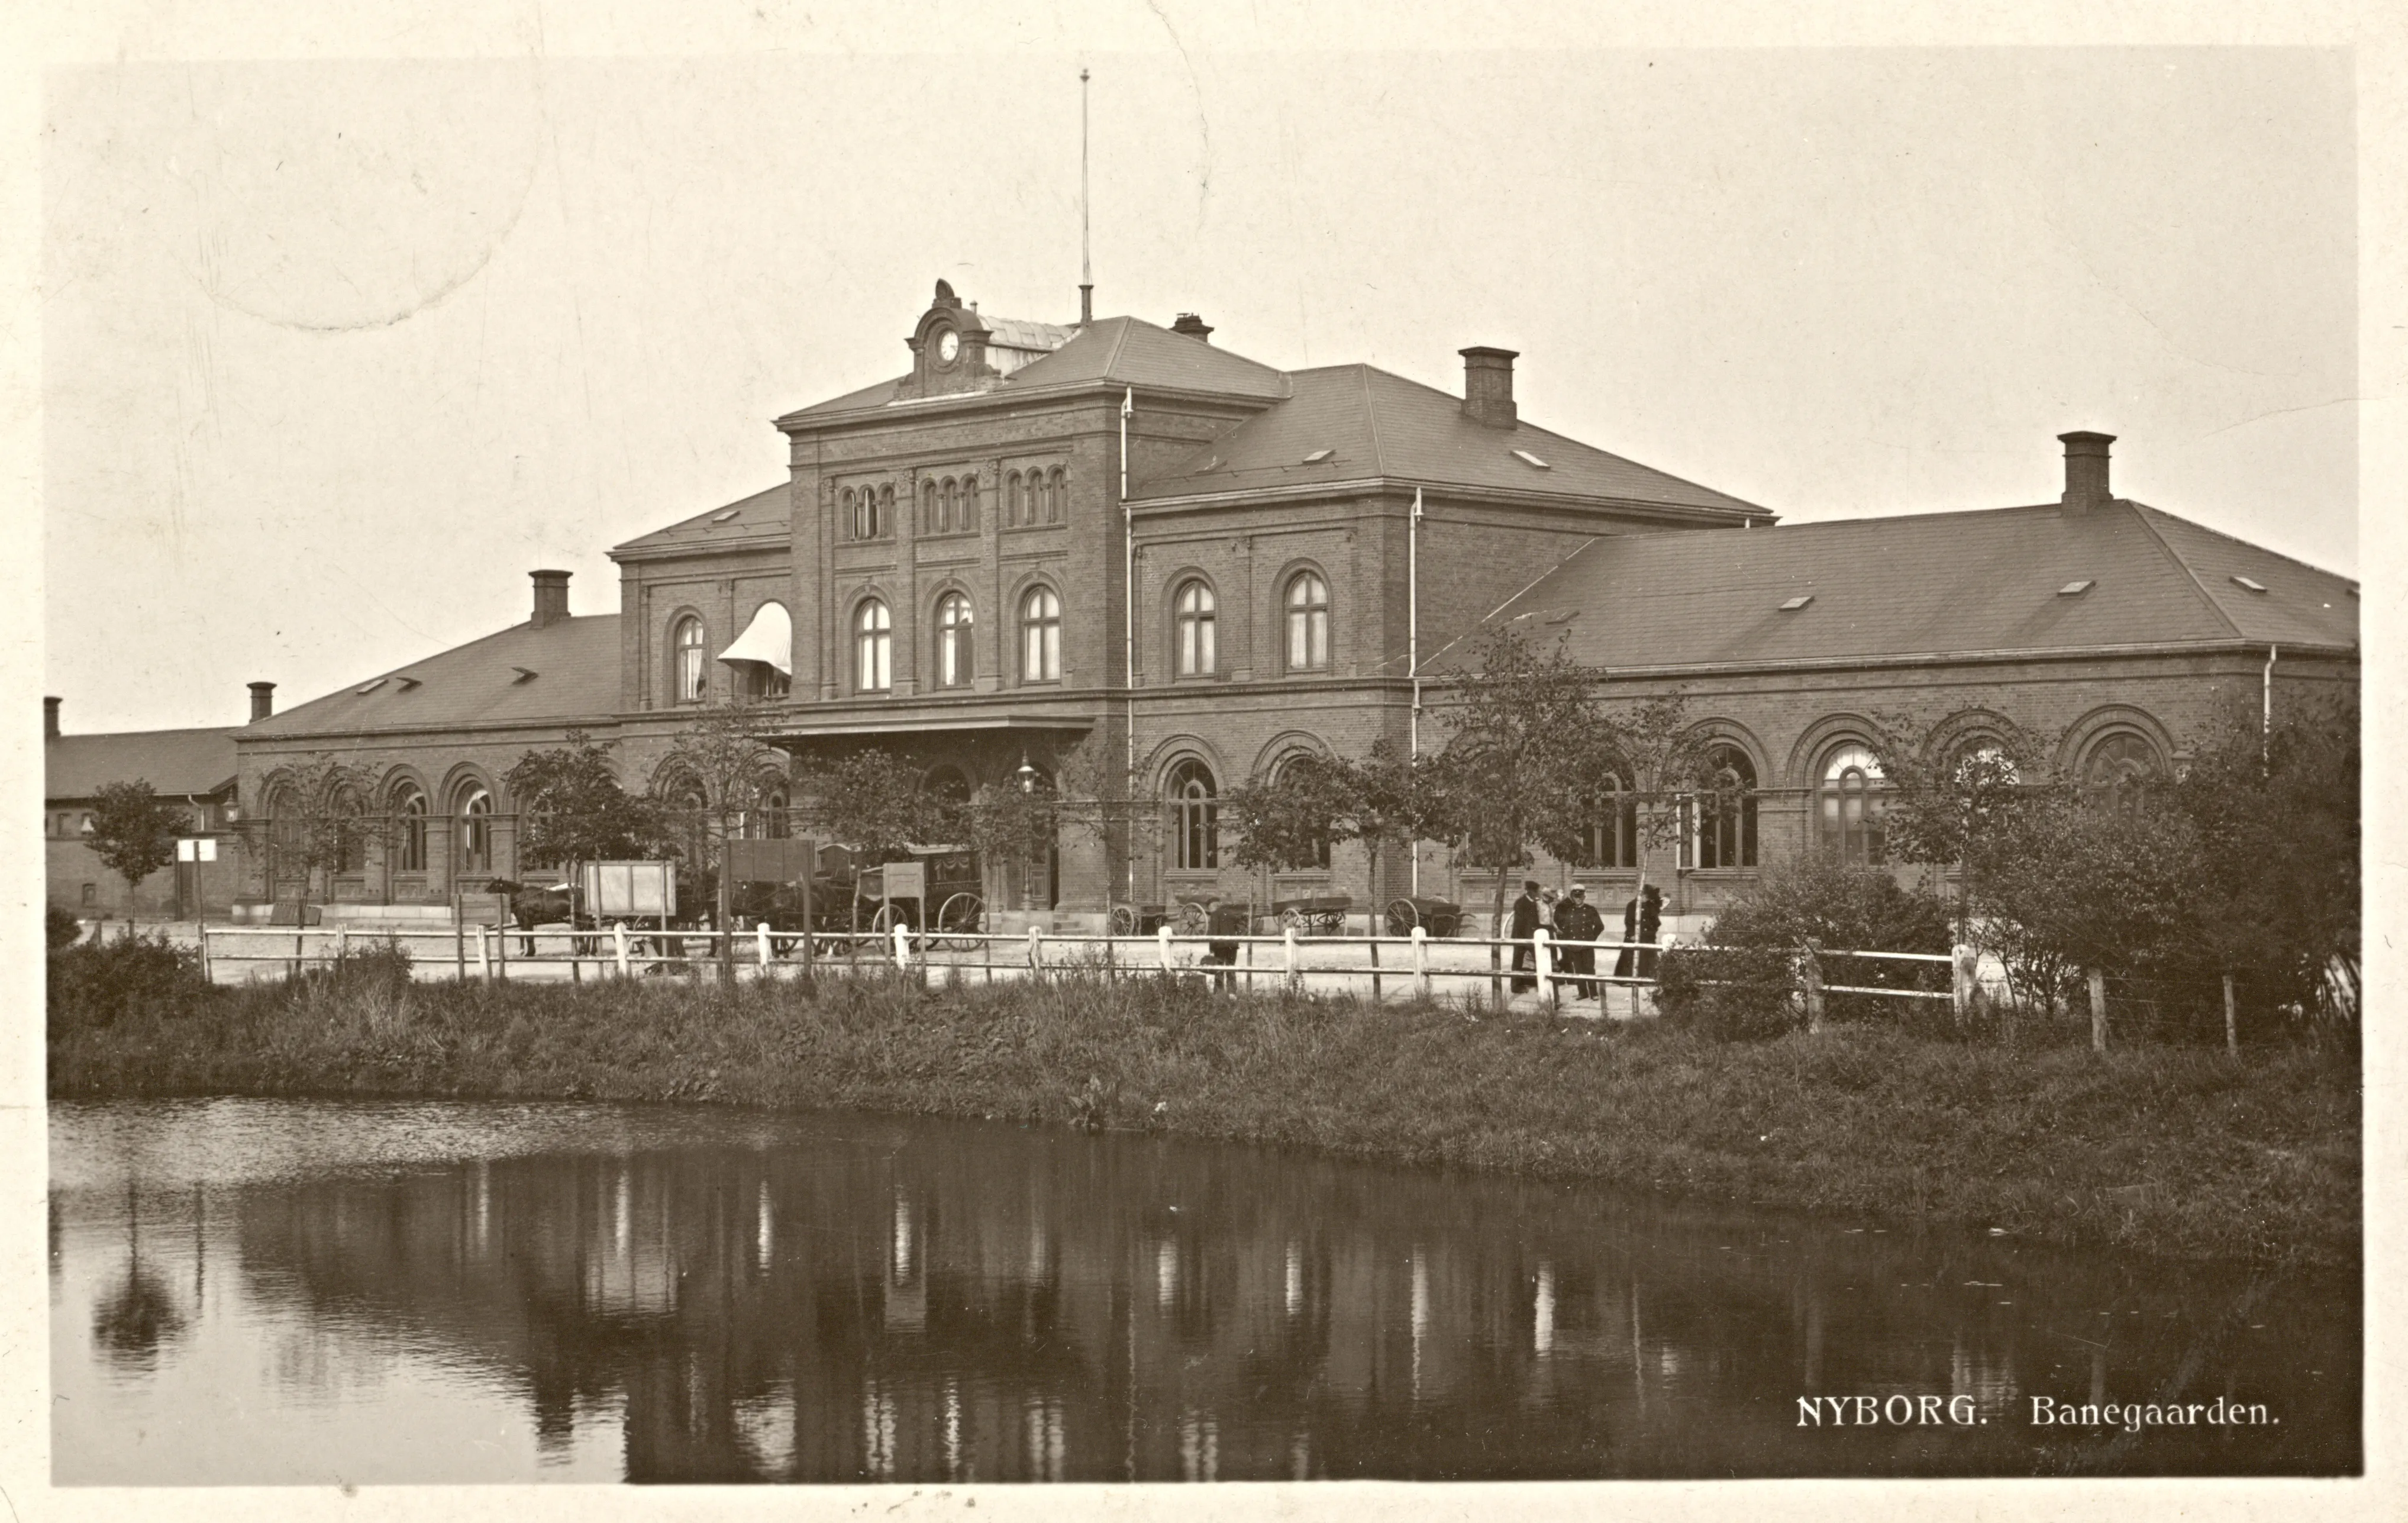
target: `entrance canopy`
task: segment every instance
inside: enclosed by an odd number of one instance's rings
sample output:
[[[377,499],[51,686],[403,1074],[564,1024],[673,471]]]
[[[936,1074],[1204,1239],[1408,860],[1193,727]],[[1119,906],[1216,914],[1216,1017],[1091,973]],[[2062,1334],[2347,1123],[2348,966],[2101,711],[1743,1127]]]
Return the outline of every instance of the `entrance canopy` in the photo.
[[[774,601],[764,603],[740,636],[716,658],[724,663],[752,662],[769,665],[787,677],[792,676],[792,627],[790,614],[782,605]]]

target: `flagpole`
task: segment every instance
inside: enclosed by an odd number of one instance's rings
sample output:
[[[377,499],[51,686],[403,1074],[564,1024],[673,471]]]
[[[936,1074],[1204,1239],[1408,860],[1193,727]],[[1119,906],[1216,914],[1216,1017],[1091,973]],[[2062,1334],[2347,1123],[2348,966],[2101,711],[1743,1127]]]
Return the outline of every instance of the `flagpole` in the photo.
[[[1418,539],[1423,514],[1423,492],[1417,485],[1409,524],[1409,674],[1412,683],[1412,705],[1410,716],[1409,763],[1418,758],[1422,694],[1418,664]],[[1411,893],[1419,898],[1419,844],[1417,840],[1410,844]]]
[[[1135,600],[1133,517],[1128,499],[1128,424],[1133,409],[1133,388],[1126,388],[1120,411],[1119,495],[1124,520],[1125,568],[1124,589],[1125,639],[1124,659],[1125,756],[1125,796],[1128,805],[1128,831],[1125,843],[1127,897],[1132,905],[1136,904],[1135,877],[1136,753],[1135,733],[1134,606]]]

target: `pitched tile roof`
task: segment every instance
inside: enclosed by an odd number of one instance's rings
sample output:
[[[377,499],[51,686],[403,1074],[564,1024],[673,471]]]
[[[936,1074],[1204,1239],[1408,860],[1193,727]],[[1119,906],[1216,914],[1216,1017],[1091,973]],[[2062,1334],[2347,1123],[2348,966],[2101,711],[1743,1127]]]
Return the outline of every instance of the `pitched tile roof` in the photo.
[[[2056,505],[1797,524],[1747,530],[1667,531],[1591,539],[1498,613],[1494,622],[1521,620],[1551,636],[1560,624],[1576,661],[1609,668],[2008,652],[2027,653],[2148,644],[2244,640],[2352,647],[2358,642],[2356,583],[2139,504],[2119,500],[2085,515],[2068,516]],[[1460,640],[1430,662],[1443,668],[1469,654]],[[2255,594],[2229,579],[2243,574],[2268,589]]]
[[[108,783],[148,781],[161,796],[206,795],[217,792],[233,783],[236,770],[233,728],[196,728],[62,736],[45,740],[46,798],[89,798]]]
[[[786,535],[791,527],[791,483],[783,481],[729,504],[717,507],[613,547],[611,553],[691,547],[701,548],[767,534]]]
[[[618,614],[567,617],[541,628],[524,623],[315,699],[243,728],[242,739],[290,739],[476,725],[548,725],[612,715],[620,707],[621,655]]]
[[[1423,483],[1702,509],[1742,516],[1770,517],[1759,507],[1525,423],[1509,429],[1484,425],[1466,414],[1461,398],[1366,365],[1353,365],[1292,372],[1292,395],[1182,459],[1179,464],[1131,487],[1135,499],[1383,477]]]

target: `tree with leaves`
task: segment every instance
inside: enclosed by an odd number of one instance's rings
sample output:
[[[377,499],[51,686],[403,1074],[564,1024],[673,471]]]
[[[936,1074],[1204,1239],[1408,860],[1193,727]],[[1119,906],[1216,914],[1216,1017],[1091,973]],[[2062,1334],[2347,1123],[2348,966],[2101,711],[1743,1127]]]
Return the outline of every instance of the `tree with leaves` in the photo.
[[[654,858],[668,846],[661,801],[649,794],[629,794],[620,781],[607,742],[596,742],[584,730],[570,730],[560,747],[527,751],[504,776],[522,815],[519,838],[520,855],[531,861],[563,864],[572,869],[583,862]]]
[[[267,818],[254,822],[238,838],[246,851],[261,856],[271,895],[278,882],[298,882],[300,917],[306,922],[313,884],[360,860],[376,826],[365,808],[373,781],[366,771],[327,754],[317,754],[288,770],[273,788]]]
[[[868,747],[818,769],[812,779],[813,796],[810,807],[814,819],[834,840],[853,849],[858,860],[869,865],[908,859],[912,846],[951,841],[965,832],[956,804],[931,796],[921,785],[921,768],[882,749]]]
[[[1714,737],[1698,727],[1689,711],[1685,691],[1679,690],[1621,704],[1604,711],[1601,743],[1607,765],[1591,771],[1578,804],[1584,824],[1622,804],[1611,783],[1614,763],[1627,771],[1629,783],[1638,795],[1633,813],[1637,835],[1638,891],[1645,891],[1656,850],[1678,847],[1683,837],[1741,809],[1744,798],[1736,778],[1720,772],[1713,761]]]
[[[711,887],[717,927],[724,933],[730,924],[730,885],[721,867],[722,845],[743,832],[745,823],[767,806],[771,786],[784,776],[784,754],[762,739],[755,711],[738,707],[708,708],[674,737],[658,776],[666,794],[656,793],[652,802],[666,825],[682,815],[690,832],[683,848],[705,858],[688,865]],[[722,982],[733,984],[733,941],[724,934],[717,939]],[[682,802],[676,791],[682,786],[699,790],[700,808]]]
[[[1899,715],[1879,716],[1870,746],[1886,786],[1883,826],[1888,854],[1899,861],[1957,871],[1956,916],[1959,941],[1971,942],[1979,862],[2016,825],[2018,810],[2034,796],[2033,782],[2024,775],[2030,759],[2048,755],[2052,748],[2010,721],[1971,746],[1923,747],[1899,739],[1923,728]]]
[[[85,842],[103,865],[127,882],[130,899],[141,882],[174,861],[177,837],[190,826],[190,812],[184,805],[159,798],[148,780],[105,783],[99,788]]]

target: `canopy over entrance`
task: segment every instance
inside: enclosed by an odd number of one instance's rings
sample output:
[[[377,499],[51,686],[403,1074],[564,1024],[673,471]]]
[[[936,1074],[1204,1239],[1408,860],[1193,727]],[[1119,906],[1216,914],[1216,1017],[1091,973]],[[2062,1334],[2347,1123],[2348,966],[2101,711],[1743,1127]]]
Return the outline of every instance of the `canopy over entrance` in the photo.
[[[724,663],[753,662],[767,665],[787,677],[792,677],[792,625],[789,613],[782,605],[772,600],[762,605],[740,636],[717,657]]]

